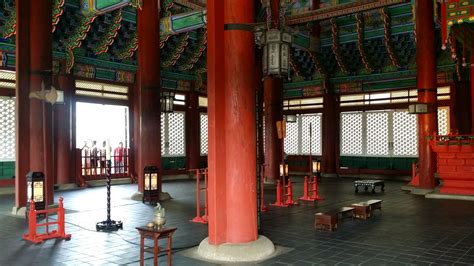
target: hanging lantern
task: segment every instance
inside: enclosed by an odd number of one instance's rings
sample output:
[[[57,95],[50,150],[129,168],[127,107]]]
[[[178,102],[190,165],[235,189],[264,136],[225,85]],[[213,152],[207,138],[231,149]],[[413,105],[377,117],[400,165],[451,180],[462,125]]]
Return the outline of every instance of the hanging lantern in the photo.
[[[175,93],[173,92],[167,91],[163,91],[161,95],[161,112],[166,113],[174,112],[173,111],[174,103],[174,99]]]
[[[35,204],[35,209],[38,210],[44,210],[45,208],[45,177],[43,173],[41,172],[31,172],[31,171],[26,175],[27,187],[27,202],[30,202],[30,200],[33,200]],[[29,209],[29,203],[25,206],[27,207],[27,212]]]
[[[150,202],[150,203],[159,201],[158,172],[158,168],[154,166],[146,166],[144,169],[144,191],[143,198],[142,202]]]
[[[263,54],[263,74],[267,76],[271,75],[282,76],[286,75],[289,76],[290,47],[291,47],[292,38],[291,34],[282,30],[274,29],[268,29],[264,35]]]

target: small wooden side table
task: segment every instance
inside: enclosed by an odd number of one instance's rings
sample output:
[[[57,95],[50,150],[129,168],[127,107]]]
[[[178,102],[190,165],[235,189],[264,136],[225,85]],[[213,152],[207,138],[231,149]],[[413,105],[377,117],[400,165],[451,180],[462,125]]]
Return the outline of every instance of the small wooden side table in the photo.
[[[143,266],[144,264],[144,252],[152,252],[154,255],[154,265],[157,266],[158,264],[158,253],[163,252],[167,252],[168,258],[168,265],[171,266],[172,237],[173,233],[178,229],[176,228],[162,228],[158,229],[152,227],[142,226],[140,227],[136,227],[140,234],[140,265]],[[166,238],[168,242],[167,249],[158,247],[158,239],[164,239]],[[145,247],[144,242],[145,238],[151,239],[155,242],[153,247]]]

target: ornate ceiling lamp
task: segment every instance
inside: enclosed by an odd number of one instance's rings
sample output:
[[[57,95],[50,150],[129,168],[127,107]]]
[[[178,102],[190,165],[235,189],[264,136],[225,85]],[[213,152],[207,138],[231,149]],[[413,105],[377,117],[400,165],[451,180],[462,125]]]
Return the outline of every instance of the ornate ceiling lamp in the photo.
[[[265,9],[267,14],[266,19],[266,24],[255,27],[255,42],[259,48],[263,49],[263,56],[262,60],[263,74],[265,76],[275,76],[282,77],[287,76],[289,79],[290,73],[290,51],[292,40],[292,35],[285,27],[286,0],[280,0],[280,11],[278,15],[280,19],[280,24],[278,28],[271,28],[271,20],[272,16],[271,11],[270,0],[263,0],[262,4]]]

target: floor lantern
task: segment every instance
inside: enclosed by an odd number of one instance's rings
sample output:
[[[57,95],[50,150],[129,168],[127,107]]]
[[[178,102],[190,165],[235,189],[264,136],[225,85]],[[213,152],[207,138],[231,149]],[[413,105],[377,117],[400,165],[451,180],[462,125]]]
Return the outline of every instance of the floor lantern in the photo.
[[[158,176],[158,168],[155,166],[146,166],[144,169],[144,190],[142,203],[147,202],[153,203],[159,201],[159,197]]]
[[[312,162],[312,174],[316,176],[319,179],[317,180],[321,179],[321,161],[319,160],[317,160]]]
[[[29,202],[32,200],[34,201],[36,210],[45,210],[45,175],[41,172],[35,172],[29,171],[26,176],[27,182],[27,201]],[[26,206],[28,214],[29,204],[27,204]]]

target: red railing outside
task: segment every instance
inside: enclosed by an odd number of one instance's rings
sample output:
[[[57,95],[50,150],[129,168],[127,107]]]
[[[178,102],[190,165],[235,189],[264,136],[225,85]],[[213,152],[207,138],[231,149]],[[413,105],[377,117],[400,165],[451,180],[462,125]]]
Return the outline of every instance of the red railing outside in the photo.
[[[79,148],[79,152],[75,154],[80,154],[80,176],[85,180],[97,180],[106,178],[106,156],[101,154],[96,156],[90,154],[88,150],[80,150]],[[126,177],[130,177],[130,162],[129,158],[130,150],[128,149],[124,149],[123,155],[112,155],[110,159],[111,161],[111,177],[114,178]]]

